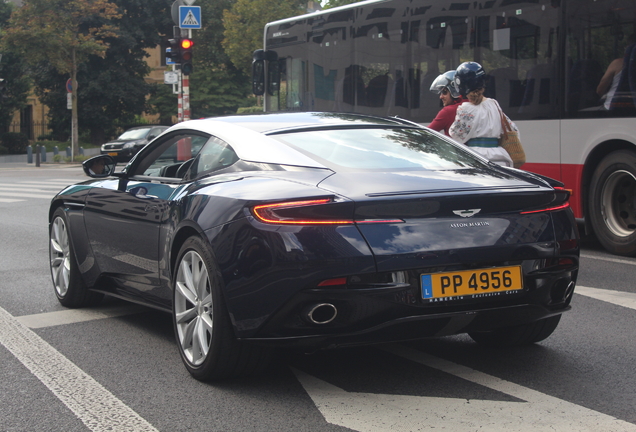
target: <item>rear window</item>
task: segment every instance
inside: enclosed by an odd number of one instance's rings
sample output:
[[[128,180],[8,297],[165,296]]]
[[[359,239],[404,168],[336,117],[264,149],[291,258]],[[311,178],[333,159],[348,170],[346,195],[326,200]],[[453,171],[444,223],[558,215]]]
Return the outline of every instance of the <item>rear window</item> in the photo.
[[[334,165],[341,168],[377,170],[390,169],[420,169],[435,170],[483,167],[483,163],[471,154],[423,129],[366,128],[368,129],[339,129],[306,131],[293,133],[272,135],[271,137],[291,146],[317,160],[326,166]]]

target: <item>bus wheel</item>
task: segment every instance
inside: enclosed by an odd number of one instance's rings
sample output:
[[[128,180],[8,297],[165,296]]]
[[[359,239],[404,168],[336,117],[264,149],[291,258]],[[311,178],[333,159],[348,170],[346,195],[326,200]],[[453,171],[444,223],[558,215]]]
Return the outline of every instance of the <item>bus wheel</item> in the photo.
[[[628,150],[619,150],[611,153],[604,158],[596,169],[593,175],[590,190],[589,217],[594,231],[599,241],[609,252],[619,255],[636,255],[636,153]]]

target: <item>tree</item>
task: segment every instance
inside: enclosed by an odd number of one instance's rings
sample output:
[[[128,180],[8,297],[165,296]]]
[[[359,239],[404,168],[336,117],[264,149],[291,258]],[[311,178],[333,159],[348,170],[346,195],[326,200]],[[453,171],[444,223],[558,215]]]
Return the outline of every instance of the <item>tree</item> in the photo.
[[[0,93],[0,132],[7,132],[11,121],[16,110],[22,109],[26,104],[27,95],[30,88],[30,81],[27,75],[27,66],[22,56],[17,55],[4,49],[0,63],[0,78],[3,79],[2,84],[4,88]],[[0,2],[0,29],[5,29],[13,7],[13,3]]]
[[[72,85],[72,135],[73,156],[78,154],[77,92],[78,88],[77,76],[78,66],[89,60],[89,56],[104,56],[109,44],[103,38],[117,36],[115,27],[110,24],[110,20],[121,17],[117,10],[117,6],[107,0],[25,0],[23,6],[14,11],[11,17],[9,27],[4,33],[3,44],[13,47],[35,65],[46,60],[59,74],[70,74]]]
[[[78,105],[82,107],[78,114],[78,121],[82,128],[82,132],[89,132],[92,144],[100,144],[115,133],[119,124],[133,123],[143,111],[150,111],[147,96],[154,91],[154,86],[145,80],[149,71],[145,60],[147,56],[145,49],[157,47],[167,34],[172,34],[172,24],[169,1],[164,0],[109,0],[124,12],[118,17],[109,20],[109,24],[117,29],[116,34],[102,37],[107,46],[103,55],[89,55],[86,61],[78,66],[77,76],[80,83],[77,94]],[[49,107],[49,126],[54,136],[65,140],[70,134],[71,114],[66,108],[66,92],[64,85],[68,77],[58,71],[46,61],[39,61],[32,69],[35,91],[41,101]],[[86,20],[87,25],[95,25],[99,17]],[[176,98],[173,106],[176,111]]]
[[[193,118],[235,113],[238,107],[247,105],[250,92],[249,77],[236,67],[226,52],[222,44],[225,30],[223,19],[223,11],[232,7],[234,0],[203,0],[196,3],[202,7],[202,16],[205,17],[203,30],[197,30],[194,36],[195,44],[194,49],[195,71],[190,77],[191,92],[190,103]]]
[[[103,143],[115,133],[119,125],[133,124],[144,111],[150,110],[147,98],[153,91],[154,85],[146,81],[150,69],[146,63],[147,49],[160,45],[167,34],[172,34],[172,23],[169,4],[166,0],[110,0],[126,13],[110,21],[117,29],[117,37],[108,37],[104,40],[109,44],[104,57],[92,56],[78,69],[78,78],[81,82],[78,94],[78,100],[82,107],[79,117],[83,130],[90,132],[91,142],[96,145]],[[59,82],[51,82],[42,75],[35,80],[40,92],[44,95],[60,91]],[[53,113],[60,117],[68,117],[68,111],[58,102]],[[63,127],[70,123],[68,120],[58,126]],[[173,106],[176,112],[176,100]]]
[[[263,48],[263,31],[265,24],[269,22],[299,15],[306,11],[302,7],[307,3],[302,0],[284,0],[273,3],[267,0],[237,0],[230,10],[224,10],[223,17],[225,28],[223,47],[234,65],[248,76],[251,76],[251,70],[252,54],[254,50]]]
[[[323,4],[323,10],[355,3],[362,1],[360,0],[327,0],[327,2]]]

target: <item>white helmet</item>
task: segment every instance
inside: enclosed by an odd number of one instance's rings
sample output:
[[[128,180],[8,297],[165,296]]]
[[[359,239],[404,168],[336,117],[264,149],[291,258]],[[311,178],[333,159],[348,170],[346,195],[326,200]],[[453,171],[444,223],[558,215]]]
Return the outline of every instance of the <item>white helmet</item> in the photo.
[[[450,92],[452,98],[460,98],[460,93],[454,79],[456,71],[452,70],[453,71],[448,71],[438,76],[433,82],[430,87],[430,91],[437,94],[440,94],[444,88],[448,88]]]

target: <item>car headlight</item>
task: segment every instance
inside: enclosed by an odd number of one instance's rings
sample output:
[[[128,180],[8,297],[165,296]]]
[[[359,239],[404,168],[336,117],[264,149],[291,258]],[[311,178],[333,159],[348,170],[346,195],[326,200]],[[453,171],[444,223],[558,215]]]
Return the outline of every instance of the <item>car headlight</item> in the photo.
[[[134,147],[135,146],[143,143],[143,141],[130,141],[132,142],[125,143],[123,147],[123,149],[129,149]]]

